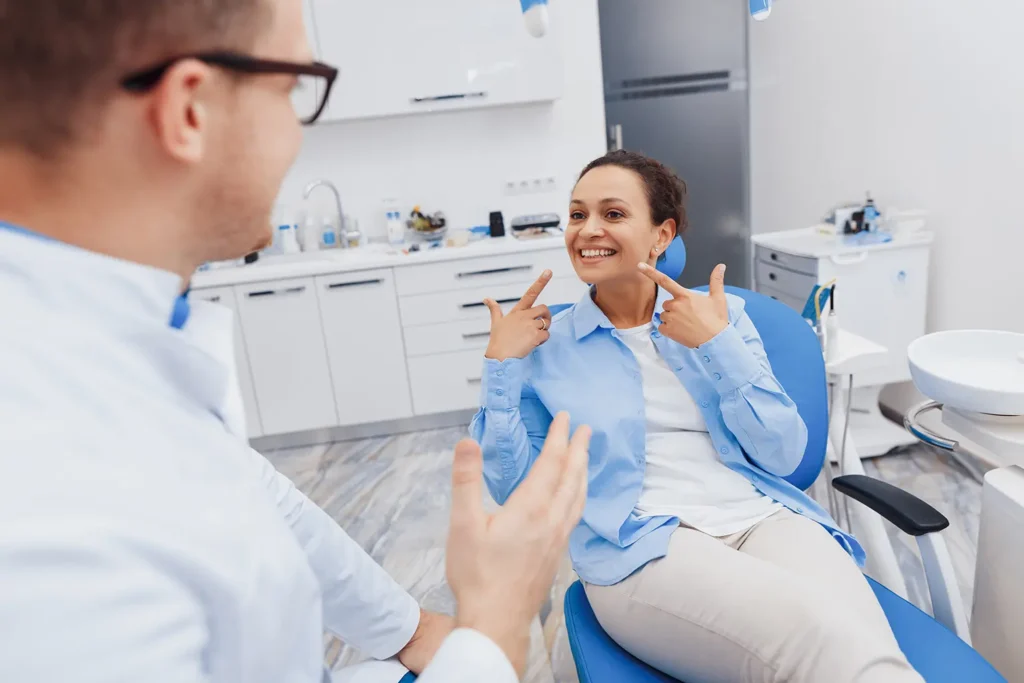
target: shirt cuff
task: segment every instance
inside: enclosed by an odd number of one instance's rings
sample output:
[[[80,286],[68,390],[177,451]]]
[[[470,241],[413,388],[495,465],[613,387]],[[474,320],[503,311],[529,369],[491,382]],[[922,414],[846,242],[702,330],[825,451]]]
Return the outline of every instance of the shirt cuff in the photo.
[[[423,614],[420,605],[413,596],[406,593],[408,600],[406,600],[406,606],[407,612],[401,623],[401,628],[394,634],[394,644],[386,649],[394,649],[394,652],[387,657],[377,657],[382,659],[386,659],[397,654],[406,647],[416,634],[416,630],[420,628],[420,618]]]
[[[734,325],[730,324],[713,338],[696,349],[701,364],[717,391],[722,395],[733,391],[756,380],[763,371],[761,364],[747,346],[741,334]]]
[[[519,407],[525,369],[525,360],[520,358],[509,358],[503,361],[485,358],[481,381],[481,391],[480,404],[484,409],[503,410],[508,410]]]
[[[519,677],[505,654],[492,640],[475,630],[461,628],[454,631],[448,636],[418,680],[421,683],[476,683],[484,681],[491,683],[518,683]]]

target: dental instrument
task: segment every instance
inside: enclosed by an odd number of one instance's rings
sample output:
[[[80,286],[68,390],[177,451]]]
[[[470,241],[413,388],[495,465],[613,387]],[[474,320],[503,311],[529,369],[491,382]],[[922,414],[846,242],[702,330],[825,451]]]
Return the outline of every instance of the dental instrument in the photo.
[[[749,9],[752,18],[758,21],[762,21],[768,18],[772,9],[772,0],[749,0]]]

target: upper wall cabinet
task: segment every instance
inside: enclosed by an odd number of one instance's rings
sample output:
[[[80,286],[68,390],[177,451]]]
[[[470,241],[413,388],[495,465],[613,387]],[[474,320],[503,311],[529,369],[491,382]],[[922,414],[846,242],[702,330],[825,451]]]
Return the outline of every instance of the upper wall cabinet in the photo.
[[[561,96],[563,71],[558,26],[552,25],[547,35],[539,39],[527,34],[518,0],[443,0],[433,3],[414,0],[311,0],[315,34],[322,60],[341,69],[323,120],[344,120],[552,100]]]

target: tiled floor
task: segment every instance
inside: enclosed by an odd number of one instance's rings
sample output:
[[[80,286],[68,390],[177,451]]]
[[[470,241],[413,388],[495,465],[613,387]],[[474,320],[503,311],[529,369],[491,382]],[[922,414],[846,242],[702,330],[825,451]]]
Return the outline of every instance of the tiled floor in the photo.
[[[335,519],[427,609],[453,613],[454,600],[444,581],[444,547],[448,523],[450,460],[453,447],[466,433],[465,429],[447,429],[265,453],[272,462]],[[945,532],[969,613],[979,519],[981,486],[970,479],[946,457],[923,447],[867,462],[867,473],[909,490],[935,506],[951,520],[951,528]],[[561,607],[562,595],[575,578],[567,561],[552,591],[552,598],[535,625],[533,646],[526,680],[530,683],[567,683],[576,679],[564,631]],[[914,541],[892,527],[890,535],[913,602],[928,610],[929,604],[926,585]],[[336,667],[359,660],[360,656],[330,638],[327,651],[329,663]]]

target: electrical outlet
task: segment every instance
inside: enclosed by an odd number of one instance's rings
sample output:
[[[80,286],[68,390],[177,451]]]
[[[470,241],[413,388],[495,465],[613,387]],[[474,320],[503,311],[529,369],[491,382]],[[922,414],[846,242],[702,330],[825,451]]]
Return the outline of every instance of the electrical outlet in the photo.
[[[544,193],[557,191],[557,182],[555,176],[540,176],[538,177],[506,180],[503,185],[503,192],[507,196]]]

